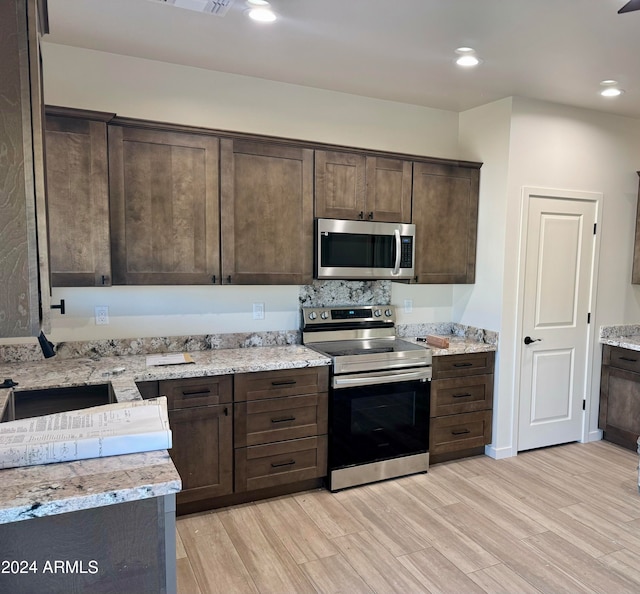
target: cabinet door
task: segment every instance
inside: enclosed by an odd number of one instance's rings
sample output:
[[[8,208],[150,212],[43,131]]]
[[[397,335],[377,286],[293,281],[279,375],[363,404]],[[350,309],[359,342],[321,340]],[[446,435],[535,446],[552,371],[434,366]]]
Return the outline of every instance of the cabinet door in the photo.
[[[640,374],[604,365],[601,372],[601,384],[599,426],[604,432],[604,439],[635,451],[637,447],[637,441],[640,434]]]
[[[377,221],[411,223],[412,162],[378,157],[366,157],[366,208],[367,218]]]
[[[44,176],[42,128],[40,51],[39,46],[39,20],[41,16],[34,0],[28,2],[0,1],[0,102],[1,106],[0,133],[0,337],[36,336],[40,332],[41,320],[47,325],[50,306],[46,216],[44,200]]]
[[[226,139],[221,141],[221,206],[222,274],[224,284],[310,284],[312,277],[313,229],[313,150],[278,144]]]
[[[365,156],[357,154],[316,150],[315,155],[315,213],[318,218],[327,218],[361,220],[368,218],[365,211],[366,185],[365,180],[367,171]]]
[[[50,227],[50,260],[52,286],[102,286],[111,284],[109,225],[108,169],[106,122],[82,118],[64,117],[47,114],[46,127],[47,210]]]
[[[632,284],[640,284],[640,186],[639,186],[637,203],[636,218],[635,236],[632,271],[632,278],[631,280]],[[638,175],[640,176],[640,171],[637,171]]]
[[[177,496],[177,503],[184,503],[233,493],[232,405],[224,405],[189,408],[169,411],[169,417],[173,445],[170,451],[171,457],[182,480],[183,490]]]
[[[110,125],[108,129],[113,279],[114,284],[210,284],[219,280],[218,139],[211,136],[158,130],[140,129]]]
[[[475,283],[476,242],[477,230],[479,182],[479,168],[440,164],[414,163],[412,220],[416,227],[416,274],[418,283]]]

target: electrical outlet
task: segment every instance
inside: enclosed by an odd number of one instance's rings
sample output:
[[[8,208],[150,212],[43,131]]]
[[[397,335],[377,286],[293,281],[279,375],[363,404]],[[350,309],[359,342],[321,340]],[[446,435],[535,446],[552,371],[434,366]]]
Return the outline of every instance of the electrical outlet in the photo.
[[[265,308],[264,303],[254,303],[253,306],[253,319],[256,320],[263,320],[265,317]]]
[[[95,306],[95,325],[109,325],[109,315],[108,306]]]
[[[404,302],[404,313],[412,313],[413,305],[413,303],[411,299],[405,299]]]

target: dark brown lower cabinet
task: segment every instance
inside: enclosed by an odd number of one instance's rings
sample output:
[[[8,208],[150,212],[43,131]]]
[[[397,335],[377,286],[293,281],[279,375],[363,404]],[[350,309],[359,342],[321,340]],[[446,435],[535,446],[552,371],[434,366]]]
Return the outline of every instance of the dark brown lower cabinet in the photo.
[[[196,407],[169,411],[169,420],[173,436],[173,445],[170,454],[182,481],[182,490],[177,496],[178,504],[214,497],[227,495],[233,492],[233,433],[232,405],[225,404],[214,406]]]
[[[485,352],[434,357],[430,409],[430,464],[484,453],[484,446],[492,442],[492,416],[495,352]]]
[[[138,388],[146,399],[162,395],[167,397],[173,445],[170,454],[182,480],[182,490],[177,496],[177,513],[184,514],[221,507],[313,488],[321,486],[327,471],[328,367],[318,367],[170,380],[138,383]]]
[[[599,428],[603,430],[605,439],[621,446],[635,451],[640,433],[640,352],[613,346],[605,345],[603,349],[603,362],[601,374]]]

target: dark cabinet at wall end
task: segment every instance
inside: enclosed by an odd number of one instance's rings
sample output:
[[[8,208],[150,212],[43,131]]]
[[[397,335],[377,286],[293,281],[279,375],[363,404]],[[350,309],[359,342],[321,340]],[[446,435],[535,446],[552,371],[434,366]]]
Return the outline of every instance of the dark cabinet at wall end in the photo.
[[[635,236],[633,260],[632,277],[632,284],[640,284],[640,182],[639,180],[638,200],[637,204]],[[638,176],[640,176],[640,171],[638,171]]]
[[[628,449],[636,451],[638,438],[640,434],[640,352],[604,344],[601,374],[600,395],[599,428],[603,430],[605,440],[610,441]]]

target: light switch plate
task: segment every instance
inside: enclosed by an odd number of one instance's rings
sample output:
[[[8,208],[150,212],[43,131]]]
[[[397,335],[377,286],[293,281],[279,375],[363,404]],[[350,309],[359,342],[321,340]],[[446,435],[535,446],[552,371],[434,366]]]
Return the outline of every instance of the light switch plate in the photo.
[[[405,299],[404,302],[404,313],[412,313],[413,305],[413,303],[411,299]]]

